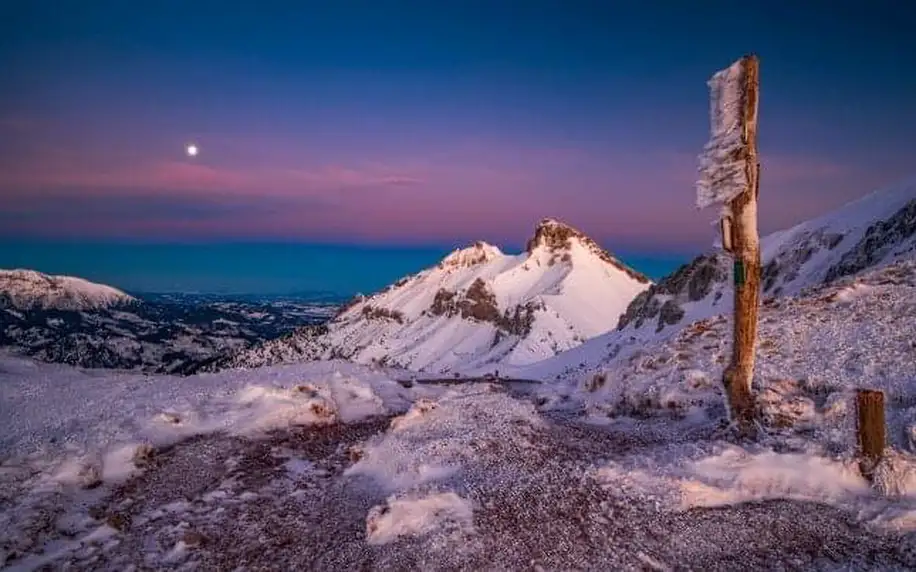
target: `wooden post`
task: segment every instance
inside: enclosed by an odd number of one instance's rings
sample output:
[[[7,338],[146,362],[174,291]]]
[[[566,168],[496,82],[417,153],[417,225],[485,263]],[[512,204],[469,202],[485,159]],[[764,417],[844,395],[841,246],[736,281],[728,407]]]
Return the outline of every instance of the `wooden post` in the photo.
[[[697,204],[701,208],[719,203],[724,209],[720,225],[723,249],[733,254],[734,290],[734,322],[732,359],[722,376],[732,418],[743,435],[752,436],[755,430],[755,405],[752,390],[759,308],[761,267],[757,217],[760,169],[757,148],[757,123],[759,92],[759,62],[756,56],[748,55],[714,75],[708,84],[711,89],[711,138],[700,158],[700,179],[697,184]]]
[[[882,391],[863,389],[857,391],[857,428],[859,451],[861,456],[860,467],[863,475],[870,480],[877,465],[883,456],[886,442],[885,423],[884,395]]]
[[[759,166],[757,148],[757,119],[759,80],[759,65],[756,56],[745,56],[741,61],[744,71],[741,107],[743,118],[742,146],[739,150],[743,157],[747,189],[727,204],[731,213],[731,248],[734,258],[734,319],[732,360],[724,374],[723,381],[729,400],[733,417],[743,434],[750,435],[754,430],[755,406],[752,387],[755,358],[760,290],[761,265],[757,221],[757,196],[759,192]]]

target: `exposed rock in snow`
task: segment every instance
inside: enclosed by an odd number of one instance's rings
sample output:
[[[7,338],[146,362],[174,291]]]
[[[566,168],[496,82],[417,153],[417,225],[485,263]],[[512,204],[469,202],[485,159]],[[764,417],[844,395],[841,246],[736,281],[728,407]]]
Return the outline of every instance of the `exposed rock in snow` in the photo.
[[[18,310],[43,309],[72,310],[89,310],[114,306],[134,302],[134,298],[115,288],[74,277],[48,275],[30,270],[16,269],[14,270],[0,270],[0,308],[13,308]]]
[[[404,278],[373,296],[355,298],[329,325],[326,336],[301,335],[243,352],[228,361],[227,365],[246,367],[321,357],[400,366],[428,372],[441,372],[490,366],[532,363],[576,346],[587,339],[613,329],[630,300],[651,285],[649,279],[624,265],[584,234],[554,219],[542,219],[522,255],[509,255],[482,241],[450,254],[437,266]]]
[[[618,324],[618,329],[622,330],[628,326],[639,329],[649,322],[655,321],[655,332],[661,332],[666,326],[679,324],[688,312],[685,308],[704,301],[713,308],[724,306],[731,303],[722,301],[728,276],[727,269],[727,255],[715,253],[700,256],[638,295],[628,307]]]
[[[479,241],[467,248],[457,250],[445,257],[440,264],[440,268],[447,268],[451,267],[464,268],[487,262],[496,258],[503,254],[497,247],[481,241]]]
[[[879,263],[888,258],[892,259],[911,252],[916,248],[916,198],[913,198],[909,203],[887,219],[878,221],[867,229],[863,237],[853,247],[846,251],[840,260],[827,271],[825,281],[830,282],[840,277],[853,274]]]
[[[206,372],[213,372],[225,369],[241,368],[248,369],[277,364],[311,361],[320,359],[328,350],[326,339],[327,325],[303,326],[287,335],[276,339],[270,340],[245,350],[218,357],[196,365],[189,373]]]
[[[916,256],[916,181],[872,193],[837,210],[784,231],[774,233],[762,239],[762,289],[764,296],[794,295],[805,289],[903,258]],[[686,325],[703,318],[731,311],[733,301],[731,257],[724,252],[713,252],[698,257],[635,298],[617,326],[628,334],[643,338],[648,334],[676,332]]]
[[[914,216],[916,212],[916,181],[907,181],[896,186],[876,191],[837,210],[767,237],[762,242],[764,293],[769,295],[796,294],[808,287],[825,283],[850,274],[891,262],[901,256],[911,256],[916,242]]]

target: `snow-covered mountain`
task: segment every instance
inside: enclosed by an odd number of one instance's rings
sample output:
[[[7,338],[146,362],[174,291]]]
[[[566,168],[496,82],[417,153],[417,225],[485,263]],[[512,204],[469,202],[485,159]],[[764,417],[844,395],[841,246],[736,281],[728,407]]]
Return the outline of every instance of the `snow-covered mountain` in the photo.
[[[652,284],[649,279],[621,263],[584,234],[554,219],[541,220],[522,254],[505,254],[498,247],[481,242],[452,252],[436,266],[404,278],[373,296],[356,299],[328,324],[326,335],[316,336],[308,332],[242,352],[223,365],[248,367],[325,357],[405,367],[419,371],[442,372],[491,364],[519,365],[536,362],[576,346],[590,338],[613,329],[629,302]]]
[[[764,305],[773,298],[795,295],[900,261],[916,259],[916,180],[873,192],[832,212],[762,238],[763,289]],[[594,338],[579,347],[532,366],[513,370],[514,375],[539,378],[562,376],[589,370],[639,351],[652,341],[675,335],[685,327],[700,320],[731,313],[733,307],[732,258],[720,250],[713,250],[696,258],[638,295],[621,318],[616,330]]]
[[[874,192],[827,214],[764,237],[761,242],[762,288],[764,297],[798,294],[806,288],[832,282],[839,278],[890,263],[902,257],[916,256],[916,179],[896,186]],[[675,329],[710,316],[731,311],[733,300],[731,268],[731,257],[720,251],[701,255],[644,292],[634,300],[617,327],[636,337]]]
[[[95,368],[136,369],[166,373],[180,373],[191,370],[217,357],[288,334],[301,327],[326,321],[336,309],[337,305],[306,300],[270,300],[210,295],[162,295],[144,294],[115,305],[74,309],[65,304],[63,309],[21,304],[18,308],[0,304],[0,345],[41,360]]]
[[[18,310],[43,309],[66,310],[90,310],[128,304],[135,301],[133,297],[113,287],[95,283],[77,277],[49,275],[34,271],[21,269],[9,270],[0,270],[0,308],[10,308]]]

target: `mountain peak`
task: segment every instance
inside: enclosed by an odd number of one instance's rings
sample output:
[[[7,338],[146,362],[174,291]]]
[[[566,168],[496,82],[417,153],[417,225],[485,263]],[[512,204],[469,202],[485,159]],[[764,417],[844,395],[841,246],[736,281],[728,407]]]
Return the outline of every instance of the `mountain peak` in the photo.
[[[625,265],[585,234],[560,220],[552,217],[542,219],[536,226],[534,235],[527,243],[526,250],[530,257],[539,249],[544,249],[553,254],[570,251],[575,243],[577,243],[583,248],[606,263],[610,264],[641,283],[647,284],[651,281],[647,277]]]
[[[35,308],[69,310],[81,310],[99,308],[133,302],[134,298],[119,290],[105,285],[94,283],[77,277],[48,275],[36,271],[23,269],[5,270],[0,269],[0,307],[5,305],[20,309],[31,309]]]
[[[487,262],[503,254],[499,248],[482,241],[478,241],[469,246],[462,249],[457,249],[444,258],[440,264],[440,267],[455,267],[460,268],[469,267]]]
[[[533,236],[526,245],[527,252],[531,254],[539,247],[544,247],[551,251],[568,250],[572,245],[573,241],[578,241],[583,244],[597,244],[581,232],[556,218],[549,217],[541,220],[537,225]]]

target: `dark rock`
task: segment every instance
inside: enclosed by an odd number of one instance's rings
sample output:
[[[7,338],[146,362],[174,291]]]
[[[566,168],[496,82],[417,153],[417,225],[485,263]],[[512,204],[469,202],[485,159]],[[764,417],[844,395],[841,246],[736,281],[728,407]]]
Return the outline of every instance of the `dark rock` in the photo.
[[[526,251],[530,254],[538,247],[545,247],[548,251],[558,254],[563,262],[568,262],[572,259],[569,254],[573,239],[577,241],[601,259],[625,273],[631,278],[642,283],[650,283],[649,278],[625,265],[590,238],[579,231],[563,223],[551,218],[546,218],[541,220],[535,230],[535,235],[526,243]]]
[[[725,283],[728,278],[728,257],[723,254],[708,254],[697,257],[689,263],[678,268],[675,272],[636,296],[618,322],[617,329],[621,330],[630,325],[639,329],[646,323],[657,318],[656,330],[660,331],[667,325],[678,323],[685,316],[681,304],[702,300],[712,293],[715,285]],[[721,292],[716,292],[717,297],[721,297]]]
[[[868,228],[863,238],[844,254],[840,261],[829,269],[825,276],[824,282],[829,283],[841,277],[857,273],[881,261],[896,247],[916,234],[916,199],[913,199],[888,219],[877,222]]]
[[[674,300],[668,300],[660,307],[657,331],[661,331],[665,325],[673,325],[679,323],[686,313]]]

